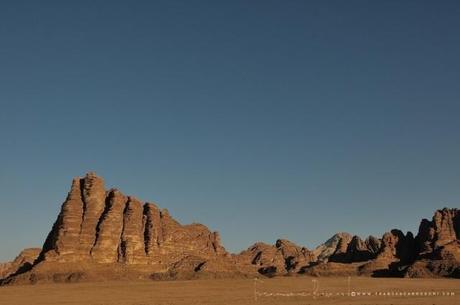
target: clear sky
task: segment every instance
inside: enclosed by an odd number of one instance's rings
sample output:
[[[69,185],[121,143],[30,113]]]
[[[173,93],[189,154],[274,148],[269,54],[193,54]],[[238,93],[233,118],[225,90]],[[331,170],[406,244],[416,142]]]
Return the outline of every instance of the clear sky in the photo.
[[[278,238],[287,238],[311,248],[340,230],[363,236],[373,234],[378,236],[395,227],[416,231],[421,217],[431,217],[434,210],[445,206],[460,207],[460,1],[236,1],[1,1],[0,14],[0,261],[11,259],[24,247],[41,246],[56,217],[69,189],[72,178],[93,170],[105,178],[107,187],[118,187],[125,193],[156,202],[183,223],[200,222],[220,232],[225,246],[232,251],[240,251],[256,241],[274,242]]]

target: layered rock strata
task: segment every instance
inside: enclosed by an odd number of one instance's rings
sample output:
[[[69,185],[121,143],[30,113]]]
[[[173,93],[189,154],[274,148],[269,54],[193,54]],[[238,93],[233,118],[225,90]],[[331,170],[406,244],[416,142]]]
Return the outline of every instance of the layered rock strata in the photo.
[[[74,179],[70,191],[58,217],[44,245],[38,261],[71,263],[84,261],[98,263],[149,264],[165,264],[174,262],[188,255],[196,255],[202,257],[208,257],[226,255],[226,250],[222,247],[218,232],[210,232],[204,225],[196,224],[183,226],[171,217],[166,209],[159,209],[154,203],[144,203],[132,196],[126,196],[116,189],[106,191],[104,187],[104,181],[93,173],[89,173],[83,178]]]
[[[24,270],[28,270],[34,263],[42,249],[36,248],[28,248],[21,251],[16,257],[13,261],[5,263],[0,263],[0,279],[13,275]]]
[[[416,237],[410,232],[406,234],[396,229],[386,233],[380,238],[370,236],[365,239],[345,233],[338,233],[312,251],[284,239],[277,240],[275,244],[256,243],[239,254],[229,254],[222,245],[218,232],[213,232],[201,224],[182,225],[173,218],[166,209],[162,209],[153,203],[145,203],[134,197],[125,195],[117,189],[106,190],[103,179],[91,172],[84,177],[74,179],[67,197],[42,249],[22,253],[14,262],[0,265],[0,284],[17,283],[32,283],[44,281],[63,282],[108,279],[166,279],[231,276],[266,276],[308,274],[317,276],[326,275],[351,275],[429,277],[437,276],[460,277],[460,210],[444,208],[435,212],[432,220],[422,219]]]

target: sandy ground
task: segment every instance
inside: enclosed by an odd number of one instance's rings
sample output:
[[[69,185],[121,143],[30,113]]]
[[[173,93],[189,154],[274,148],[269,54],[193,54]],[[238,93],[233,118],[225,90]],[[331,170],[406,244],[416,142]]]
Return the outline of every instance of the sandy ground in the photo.
[[[294,278],[286,278],[264,279],[260,281],[250,280],[211,280],[144,282],[116,282],[38,285],[22,286],[0,287],[0,305],[61,305],[70,304],[105,305],[166,305],[185,304],[189,305],[208,304],[228,305],[235,304],[265,304],[269,305],[290,304],[306,305],[311,304],[374,305],[378,304],[395,305],[404,304],[409,305],[460,305],[460,280],[438,279],[380,279],[356,277],[350,278],[323,278],[298,277]]]

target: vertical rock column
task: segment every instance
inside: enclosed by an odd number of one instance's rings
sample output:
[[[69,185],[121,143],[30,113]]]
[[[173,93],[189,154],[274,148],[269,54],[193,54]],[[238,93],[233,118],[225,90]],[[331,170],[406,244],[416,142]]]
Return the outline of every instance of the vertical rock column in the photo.
[[[118,249],[123,227],[123,214],[127,201],[127,197],[123,195],[120,191],[113,189],[107,194],[105,210],[96,229],[96,241],[94,246],[91,251],[91,255],[95,261],[103,263],[113,263],[118,261]]]
[[[120,242],[118,255],[119,257],[119,262],[130,264],[141,264],[146,262],[146,255],[144,239],[144,225],[143,208],[142,203],[133,197],[129,197],[124,213],[123,220],[123,229]]]
[[[99,220],[105,208],[105,198],[106,192],[105,192],[103,179],[97,176],[93,173],[88,173],[82,181],[82,186],[83,212],[80,234],[80,251],[83,256],[89,256],[90,252],[96,241],[96,228],[99,222]]]
[[[57,219],[44,244],[42,252],[40,255],[39,260],[63,260],[74,261],[78,260],[79,244],[80,233],[84,204],[81,195],[81,178],[74,178],[72,184],[71,189],[62,207]]]
[[[433,217],[433,221],[434,227],[436,234],[435,239],[436,237],[435,246],[442,246],[452,241],[456,240],[456,234],[454,226],[455,209],[450,209],[444,208],[444,209],[436,211]]]
[[[162,230],[160,217],[160,211],[158,207],[154,204],[150,203],[146,203],[144,206],[144,215],[146,219],[144,235],[145,242],[145,246],[146,254],[150,256],[156,254],[160,245],[162,242]]]

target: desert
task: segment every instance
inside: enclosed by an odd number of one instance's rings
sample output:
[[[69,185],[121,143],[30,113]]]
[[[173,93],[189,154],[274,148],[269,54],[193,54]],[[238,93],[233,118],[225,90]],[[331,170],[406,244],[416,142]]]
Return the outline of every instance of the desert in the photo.
[[[35,304],[125,304],[129,305],[170,304],[389,304],[456,304],[460,295],[458,280],[460,273],[460,209],[446,208],[435,211],[432,220],[422,219],[417,235],[394,229],[379,238],[371,236],[364,239],[341,231],[311,251],[286,239],[278,239],[273,245],[258,242],[238,254],[228,252],[221,243],[218,232],[210,232],[206,226],[196,223],[182,226],[167,211],[150,202],[143,202],[132,196],[127,196],[117,189],[106,189],[104,179],[92,171],[83,176],[74,178],[66,199],[41,249],[33,248],[22,251],[13,261],[1,264],[0,304],[28,304],[32,298]]]
[[[41,250],[31,249],[22,251],[14,261],[3,264],[1,285],[117,280],[132,279],[169,280],[215,278],[246,278],[294,275],[329,276],[349,276],[434,278],[441,277],[460,278],[460,210],[453,208],[445,208],[435,211],[431,221],[426,219],[421,221],[417,235],[394,229],[379,238],[370,235],[364,241],[358,236],[342,232],[336,234],[324,243],[311,250],[285,239],[278,239],[274,245],[258,242],[238,254],[228,252],[222,244],[218,231],[212,232],[204,225],[197,223],[182,225],[173,218],[167,210],[149,202],[142,202],[134,196],[126,196],[116,188],[106,189],[104,179],[92,171],[83,176],[72,179],[70,190],[58,216],[47,237]]]
[[[122,1],[0,0],[0,305],[434,305],[460,305],[460,0],[286,0],[150,0]]]
[[[282,305],[286,304],[299,305],[333,304],[344,305],[451,305],[460,304],[460,287],[458,280],[444,279],[392,279],[357,277],[352,277],[348,286],[348,277],[328,277],[324,278],[306,277],[285,277],[279,278],[265,279],[258,283],[254,290],[254,279],[234,279],[171,281],[126,281],[66,284],[46,284],[36,285],[0,287],[0,305],[58,305],[62,304],[77,305],[83,304],[92,305],[187,305],[214,304],[237,305]],[[319,286],[316,291],[314,280]]]

